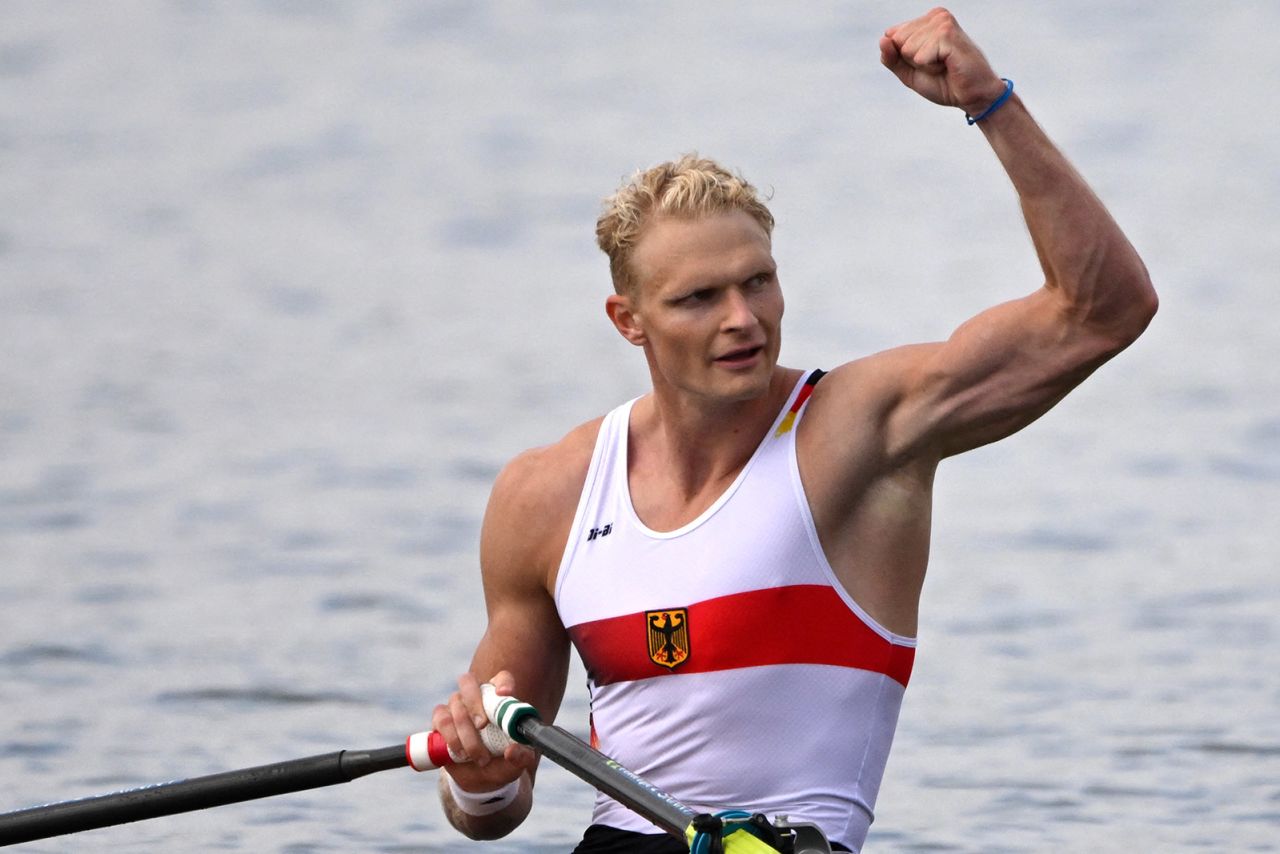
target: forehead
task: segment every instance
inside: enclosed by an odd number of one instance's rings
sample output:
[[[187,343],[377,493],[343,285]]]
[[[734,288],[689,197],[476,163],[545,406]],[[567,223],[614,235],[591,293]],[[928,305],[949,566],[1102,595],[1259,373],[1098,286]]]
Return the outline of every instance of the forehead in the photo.
[[[676,287],[692,284],[711,285],[724,281],[737,281],[773,265],[770,239],[763,227],[748,214],[738,209],[695,218],[659,217],[647,224],[632,254],[632,266],[641,287]]]

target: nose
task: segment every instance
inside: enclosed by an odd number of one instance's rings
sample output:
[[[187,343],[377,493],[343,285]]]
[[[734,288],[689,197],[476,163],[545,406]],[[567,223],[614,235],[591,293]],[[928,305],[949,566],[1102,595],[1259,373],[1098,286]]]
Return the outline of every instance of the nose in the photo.
[[[758,324],[758,319],[750,302],[744,294],[737,288],[730,288],[725,301],[726,311],[723,323],[724,331],[737,331],[751,329]]]

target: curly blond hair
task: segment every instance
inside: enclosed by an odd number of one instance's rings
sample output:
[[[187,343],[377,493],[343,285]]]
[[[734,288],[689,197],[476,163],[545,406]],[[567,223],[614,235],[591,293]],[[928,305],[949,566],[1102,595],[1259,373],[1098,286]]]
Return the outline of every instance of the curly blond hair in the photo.
[[[679,158],[638,172],[604,203],[604,210],[596,223],[597,244],[608,257],[615,291],[620,294],[632,294],[637,284],[630,263],[634,249],[647,223],[656,216],[692,219],[736,209],[746,212],[771,236],[774,218],[751,184],[712,160],[690,153]]]

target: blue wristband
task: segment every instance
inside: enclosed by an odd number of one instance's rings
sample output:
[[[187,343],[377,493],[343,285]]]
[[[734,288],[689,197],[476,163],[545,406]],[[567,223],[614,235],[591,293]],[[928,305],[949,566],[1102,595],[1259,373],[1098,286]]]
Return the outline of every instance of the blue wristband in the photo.
[[[976,116],[971,116],[966,112],[965,117],[969,125],[973,125],[991,115],[1008,100],[1014,89],[1014,84],[1012,80],[1005,78],[1001,78],[1006,85],[1005,90],[990,106]]]

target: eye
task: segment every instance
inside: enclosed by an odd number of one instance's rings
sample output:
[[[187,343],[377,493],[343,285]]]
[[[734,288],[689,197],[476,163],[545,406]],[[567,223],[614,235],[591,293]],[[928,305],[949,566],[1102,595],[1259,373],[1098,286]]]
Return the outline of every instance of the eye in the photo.
[[[690,306],[709,303],[714,299],[715,294],[715,290],[711,288],[699,288],[675,299],[674,304]]]

